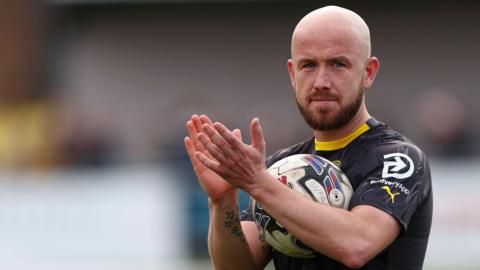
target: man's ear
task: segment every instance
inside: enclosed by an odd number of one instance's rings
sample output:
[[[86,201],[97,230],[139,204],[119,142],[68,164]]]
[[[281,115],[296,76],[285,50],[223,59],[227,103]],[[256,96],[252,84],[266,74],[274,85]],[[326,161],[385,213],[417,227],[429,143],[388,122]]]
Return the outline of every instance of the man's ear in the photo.
[[[379,69],[379,60],[375,57],[370,57],[367,64],[365,68],[365,75],[363,83],[363,85],[365,88],[366,89],[370,88],[372,86]]]
[[[293,89],[296,89],[295,76],[294,68],[294,64],[293,59],[288,59],[287,64],[287,66],[291,82]]]

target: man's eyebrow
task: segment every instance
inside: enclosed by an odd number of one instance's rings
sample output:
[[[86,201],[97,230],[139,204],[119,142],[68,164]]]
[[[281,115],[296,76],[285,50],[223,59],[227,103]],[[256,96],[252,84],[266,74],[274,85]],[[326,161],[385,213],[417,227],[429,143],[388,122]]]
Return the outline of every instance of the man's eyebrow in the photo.
[[[311,61],[315,60],[312,58],[314,57],[302,56],[297,58],[297,62],[302,62]]]
[[[339,61],[346,64],[351,64],[352,62],[348,57],[341,55],[337,56],[336,56],[329,58],[329,60],[327,61],[331,62],[335,61]]]
[[[338,55],[338,56],[329,57],[327,61],[331,62],[334,61],[339,61],[347,64],[351,64],[353,62],[346,56],[342,55]],[[312,57],[306,56],[301,56],[296,59],[297,64],[298,63],[302,63],[311,61],[315,61],[316,60]]]
[[[316,60],[312,57],[305,56],[301,56],[296,59],[296,65],[299,66],[297,65],[302,65],[302,64],[315,61]]]

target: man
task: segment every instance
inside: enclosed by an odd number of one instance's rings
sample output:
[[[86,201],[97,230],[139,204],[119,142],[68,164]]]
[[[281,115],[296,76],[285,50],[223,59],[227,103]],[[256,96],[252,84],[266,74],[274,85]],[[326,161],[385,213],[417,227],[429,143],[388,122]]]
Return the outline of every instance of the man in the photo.
[[[202,188],[209,195],[210,213],[209,249],[215,269],[262,269],[273,256],[276,269],[422,269],[431,224],[432,196],[429,167],[423,153],[407,139],[370,116],[365,105],[365,92],[373,83],[379,67],[379,60],[370,55],[370,36],[368,27],[361,17],[351,11],[339,7],[329,6],[310,12],[296,26],[292,38],[292,58],[288,60],[288,69],[299,109],[314,133],[313,138],[280,151],[265,161],[265,142],[258,118],[251,121],[252,144],[243,143],[239,130],[230,131],[222,123],[214,123],[206,116],[193,116],[187,123],[189,137],[185,138],[185,144]],[[337,162],[349,178],[355,190],[348,211],[311,201],[282,184],[267,172],[267,167],[284,157],[300,153],[316,154]],[[317,252],[314,258],[304,259],[290,257],[270,248],[263,240],[250,212],[246,211],[240,223],[236,192],[237,188],[243,189],[262,205],[267,212],[297,238]]]

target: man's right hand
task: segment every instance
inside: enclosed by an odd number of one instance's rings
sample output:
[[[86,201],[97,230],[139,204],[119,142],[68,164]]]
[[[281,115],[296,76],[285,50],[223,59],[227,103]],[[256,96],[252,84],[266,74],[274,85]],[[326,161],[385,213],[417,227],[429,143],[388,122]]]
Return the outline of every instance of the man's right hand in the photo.
[[[201,116],[193,115],[186,124],[189,134],[185,139],[185,146],[202,189],[206,192],[209,197],[210,203],[210,210],[209,249],[214,267],[216,269],[263,269],[268,262],[271,255],[269,246],[264,242],[260,240],[260,232],[254,221],[244,221],[240,222],[236,188],[228,183],[224,178],[205,166],[195,158],[197,152],[201,153],[210,159],[216,161],[208,152],[198,140],[198,135],[201,131],[201,126],[206,124],[214,126],[210,119],[204,115]],[[242,140],[240,130],[233,130],[233,133],[238,139]]]
[[[205,166],[195,158],[195,153],[200,152],[210,158],[213,159],[213,158],[198,140],[197,137],[201,130],[201,126],[204,124],[214,125],[206,115],[199,116],[193,115],[189,121],[186,124],[188,130],[189,136],[185,138],[184,143],[198,180],[202,188],[208,195],[212,203],[217,202],[227,196],[236,196],[236,189],[232,186],[224,179],[216,173]],[[237,138],[242,139],[240,130],[237,129],[233,131]]]

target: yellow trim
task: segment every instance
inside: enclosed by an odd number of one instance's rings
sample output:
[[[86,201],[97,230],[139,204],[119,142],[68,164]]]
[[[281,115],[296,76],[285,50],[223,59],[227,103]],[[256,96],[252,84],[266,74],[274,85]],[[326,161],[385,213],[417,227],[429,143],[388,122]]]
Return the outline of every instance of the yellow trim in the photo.
[[[315,140],[315,150],[320,151],[328,151],[337,150],[345,147],[346,146],[358,137],[370,129],[370,127],[365,123],[359,127],[359,128],[349,135],[341,139],[335,140],[336,141],[323,142]]]

